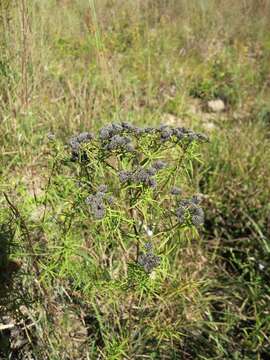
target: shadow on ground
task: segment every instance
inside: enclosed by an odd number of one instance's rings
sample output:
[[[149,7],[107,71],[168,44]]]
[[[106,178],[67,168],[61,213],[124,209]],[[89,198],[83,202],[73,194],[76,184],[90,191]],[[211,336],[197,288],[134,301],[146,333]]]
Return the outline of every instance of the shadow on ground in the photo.
[[[0,224],[0,302],[0,359],[14,359],[18,358],[18,353],[16,348],[21,348],[25,342],[21,338],[17,324],[17,311],[20,305],[28,301],[20,281],[21,274],[20,273],[21,266],[20,262],[11,259],[10,257],[13,252],[15,244],[14,243],[14,238],[15,232],[12,221]]]

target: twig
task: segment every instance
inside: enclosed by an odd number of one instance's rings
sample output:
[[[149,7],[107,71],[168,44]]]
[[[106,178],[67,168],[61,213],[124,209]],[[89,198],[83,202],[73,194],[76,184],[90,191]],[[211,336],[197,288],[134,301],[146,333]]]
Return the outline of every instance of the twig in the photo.
[[[9,324],[3,325],[5,324],[0,324],[0,331],[1,331],[14,328],[15,325],[13,324]]]
[[[28,247],[31,253],[35,254],[32,241],[29,230],[25,222],[18,209],[10,200],[8,196],[4,191],[3,193],[5,198],[14,216],[19,219],[19,220],[28,242]]]
[[[24,219],[20,213],[18,209],[10,200],[8,196],[4,191],[3,193],[5,198],[13,214],[19,221],[22,229],[27,240],[28,252],[33,254],[33,266],[37,276],[39,276],[40,272],[39,267],[37,261],[37,256],[35,253],[33,244],[28,227],[27,226]],[[40,289],[47,298],[48,300],[48,304],[52,312],[52,306],[49,294],[45,287],[36,280],[37,283]]]

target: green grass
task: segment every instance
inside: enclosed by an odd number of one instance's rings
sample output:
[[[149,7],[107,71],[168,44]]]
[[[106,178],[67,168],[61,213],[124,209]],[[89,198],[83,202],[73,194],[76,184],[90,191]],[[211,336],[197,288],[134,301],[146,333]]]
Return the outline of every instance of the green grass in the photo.
[[[203,359],[265,360],[270,356],[269,270],[270,260],[269,194],[270,190],[269,105],[270,1],[213,1],[174,0],[144,1],[95,0],[23,1],[0,1],[0,270],[2,287],[0,291],[0,359],[23,359],[29,352],[36,359]],[[151,283],[155,291],[132,298],[132,293],[124,293],[106,281],[128,273],[126,259],[121,258],[115,241],[96,229],[82,211],[73,213],[71,202],[80,198],[68,166],[53,167],[53,159],[47,133],[52,132],[57,136],[60,158],[66,150],[64,146],[72,135],[84,131],[96,131],[109,122],[128,121],[140,126],[157,126],[169,120],[179,125],[206,132],[208,121],[216,126],[209,134],[211,142],[200,150],[203,163],[186,164],[186,181],[182,184],[186,195],[201,191],[205,196],[202,204],[206,215],[204,228],[198,235],[190,232],[165,244],[162,266],[154,272]],[[18,349],[12,348],[17,335],[8,330],[1,331],[1,324],[13,320],[18,322],[22,338],[27,338],[27,343]],[[206,114],[207,100],[224,99],[226,110],[223,114]],[[119,220],[117,216],[109,225],[118,238]],[[130,317],[134,324],[131,333],[129,326]],[[14,208],[6,201],[4,191]],[[48,203],[44,217],[44,202]],[[69,218],[75,220],[69,228]]]

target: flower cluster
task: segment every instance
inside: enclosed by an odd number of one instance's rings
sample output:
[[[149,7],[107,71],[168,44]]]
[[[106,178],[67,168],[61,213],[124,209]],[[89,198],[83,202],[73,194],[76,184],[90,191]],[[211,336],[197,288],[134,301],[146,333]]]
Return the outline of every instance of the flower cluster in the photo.
[[[144,247],[146,251],[147,252],[151,252],[153,250],[153,246],[151,242],[146,242],[144,245]]]
[[[122,134],[123,130],[123,128],[121,124],[108,124],[108,125],[100,129],[99,134],[99,138],[102,140],[110,140],[113,136]]]
[[[157,186],[157,183],[153,176],[156,174],[157,170],[153,167],[146,168],[139,167],[135,172],[132,177],[132,179],[135,183],[139,184],[143,184],[146,186],[148,186],[154,188]]]
[[[196,195],[189,199],[184,199],[179,202],[179,206],[176,210],[176,216],[178,220],[179,223],[182,224],[185,222],[185,215],[187,210],[190,215],[191,219],[191,223],[195,226],[199,226],[203,224],[204,222],[204,213],[203,209],[199,206],[198,205],[201,201],[201,197],[200,195]]]
[[[130,181],[137,184],[141,184],[154,188],[158,185],[154,177],[157,173],[159,171],[168,165],[163,161],[159,160],[155,162],[148,168],[138,167],[134,172],[128,171],[120,171],[118,174],[120,182],[125,183],[129,181]]]
[[[92,140],[94,137],[91,133],[87,132],[83,132],[76,136],[74,136],[69,140],[69,144],[71,147],[72,157],[72,161],[75,161],[79,159],[79,155],[80,145],[83,143],[85,143]]]
[[[147,273],[149,273],[156,267],[160,264],[160,257],[154,255],[152,251],[153,248],[151,243],[149,242],[145,244],[146,253],[144,254],[139,255],[138,261],[139,265],[141,265]]]
[[[180,205],[176,210],[175,214],[176,214],[177,219],[179,223],[179,224],[183,224],[185,221],[185,207],[184,207]]]
[[[208,141],[208,138],[203,134],[194,132],[193,130],[184,128],[185,127],[178,127],[174,128],[170,126],[166,125],[161,125],[160,127],[156,129],[156,133],[159,134],[160,140],[160,141],[164,143],[164,142],[176,140],[176,142],[186,139],[189,143],[195,140],[205,141]]]
[[[72,161],[79,161],[75,166],[71,166],[70,172],[66,172],[66,166],[70,161],[66,161],[66,156],[57,156],[57,170],[62,164],[69,183],[70,177],[74,178],[74,191],[67,193],[69,203],[73,203],[76,208],[82,205],[81,211],[87,215],[82,217],[86,225],[90,223],[93,236],[102,232],[107,232],[105,237],[120,241],[121,245],[123,239],[128,242],[127,247],[136,245],[136,257],[128,267],[127,281],[119,281],[120,285],[129,289],[138,285],[141,290],[153,285],[149,281],[149,274],[159,266],[162,258],[160,254],[156,254],[150,241],[157,237],[162,245],[172,238],[184,227],[200,226],[204,221],[204,213],[200,205],[201,200],[199,194],[184,200],[180,188],[173,186],[178,184],[184,175],[185,166],[186,162],[198,158],[196,141],[208,141],[205,136],[183,127],[162,126],[141,128],[124,122],[109,124],[100,129],[99,133],[94,136],[88,132],[83,132],[70,138],[68,150],[72,155]],[[54,152],[63,149],[56,143],[52,145]],[[141,251],[140,244],[142,237],[147,241]],[[54,136],[49,134],[48,139],[53,140]],[[57,182],[57,191],[62,191]],[[109,191],[107,185],[99,185],[103,182],[109,185]]]
[[[186,128],[182,127],[177,127],[175,128],[168,125],[162,125],[158,128],[150,127],[144,128],[140,128],[131,124],[124,122],[117,124],[112,123],[104,127],[100,130],[99,137],[104,143],[105,141],[105,146],[108,150],[112,150],[120,146],[129,151],[134,151],[130,138],[126,137],[127,134],[137,137],[148,134],[156,135],[162,144],[163,143],[169,141],[175,141],[177,142],[186,139],[190,142],[194,140],[204,141],[208,141],[208,138],[204,134],[198,133]]]
[[[118,135],[114,135],[110,140],[106,146],[105,148],[108,150],[114,150],[120,148],[130,152],[134,151],[134,148],[132,144],[131,143],[132,140],[128,137],[126,137]]]
[[[158,134],[159,132],[161,142],[165,142],[170,140],[171,139],[173,135],[177,135],[178,133],[173,130],[170,126],[165,125],[161,125],[158,130]],[[180,135],[180,132],[179,133]]]
[[[132,172],[130,171],[120,171],[118,174],[119,179],[121,183],[125,183],[131,180],[132,178]]]
[[[116,150],[120,150],[128,152],[134,152],[135,149],[132,143],[132,139],[124,134],[128,132],[127,129],[124,128],[122,124],[109,124],[101,129],[99,133],[99,137],[102,142],[103,148],[104,149],[110,151]]]
[[[202,208],[196,205],[192,205],[189,209],[189,211],[191,215],[191,220],[193,225],[197,227],[198,226],[203,225],[204,221],[204,212]]]
[[[104,199],[106,195],[107,190],[107,186],[105,185],[101,185],[95,195],[89,195],[85,200],[86,204],[90,206],[93,214],[96,219],[102,219],[105,215],[106,209],[104,203]]]
[[[138,127],[133,125],[126,122],[122,122],[122,124],[121,124],[125,132],[126,131],[128,133],[133,135],[137,137],[141,135],[146,134],[154,133],[155,129],[151,127],[143,128]]]

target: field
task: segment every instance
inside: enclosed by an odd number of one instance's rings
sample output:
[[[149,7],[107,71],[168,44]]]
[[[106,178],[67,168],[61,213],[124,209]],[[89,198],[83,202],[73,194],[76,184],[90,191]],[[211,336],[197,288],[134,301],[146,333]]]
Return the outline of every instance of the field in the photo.
[[[270,29],[270,0],[51,0],[0,0],[0,359],[74,360],[199,359],[270,360]],[[143,253],[157,259],[151,264],[144,262]],[[163,161],[177,165],[168,168]],[[138,169],[130,175],[129,167]]]

